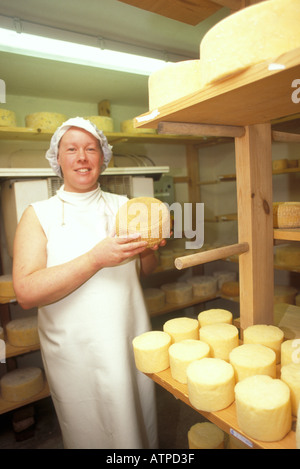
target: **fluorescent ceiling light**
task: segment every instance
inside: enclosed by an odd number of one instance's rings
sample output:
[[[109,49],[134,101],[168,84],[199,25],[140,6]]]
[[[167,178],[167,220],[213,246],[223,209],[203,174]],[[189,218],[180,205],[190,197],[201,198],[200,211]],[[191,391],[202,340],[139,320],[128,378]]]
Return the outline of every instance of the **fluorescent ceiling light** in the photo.
[[[163,60],[137,55],[105,49],[98,47],[86,45],[29,34],[21,32],[21,33],[12,30],[0,28],[0,50],[7,52],[60,61],[95,67],[144,75],[148,75],[168,64]]]

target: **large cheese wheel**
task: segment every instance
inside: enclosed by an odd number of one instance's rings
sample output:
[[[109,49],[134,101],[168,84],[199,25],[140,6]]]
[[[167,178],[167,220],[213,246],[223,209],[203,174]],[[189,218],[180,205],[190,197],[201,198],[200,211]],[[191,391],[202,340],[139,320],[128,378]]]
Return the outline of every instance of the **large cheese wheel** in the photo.
[[[146,303],[147,309],[149,312],[153,312],[161,310],[165,305],[165,293],[159,288],[147,288],[143,290],[144,298]]]
[[[292,414],[297,417],[298,408],[300,404],[300,364],[292,363],[286,365],[281,368],[281,380],[287,384],[290,390],[291,394]]]
[[[5,304],[3,303],[7,303],[12,300],[15,299],[15,293],[13,288],[12,275],[10,274],[0,275],[0,303]]]
[[[199,329],[199,336],[201,340],[209,344],[211,351],[211,356],[215,358],[219,358],[226,361],[229,361],[229,354],[234,348],[239,346],[239,335],[237,327],[231,324],[221,323],[217,323],[204,326]]]
[[[171,337],[166,333],[162,331],[148,331],[134,338],[132,343],[134,352],[135,363],[138,370],[147,373],[154,373],[162,371],[165,369],[169,368],[169,357],[168,350],[171,343]]]
[[[134,125],[134,121],[133,119],[129,119],[121,122],[121,132],[128,133],[138,133],[147,134],[152,133],[150,134],[156,133],[156,129],[139,128],[135,128]]]
[[[15,319],[7,323],[6,328],[6,332],[8,341],[11,345],[18,346],[27,346],[34,345],[39,343],[38,327],[37,322],[37,315],[25,318]]]
[[[173,304],[182,304],[187,303],[192,300],[193,296],[193,291],[192,286],[185,282],[175,282],[171,283],[164,284],[160,287],[164,292],[166,296],[166,303]]]
[[[300,247],[298,243],[294,243],[296,244],[285,246],[277,246],[275,252],[275,263],[289,267],[299,267],[300,265]]]
[[[291,363],[296,363],[300,364],[300,339],[289,339],[291,340],[286,340],[282,342],[281,347],[281,365],[282,367]]]
[[[188,339],[198,340],[199,336],[199,328],[198,321],[195,319],[184,317],[177,317],[179,318],[174,318],[167,321],[163,324],[163,328],[164,332],[168,333],[172,339],[172,343],[177,342]]]
[[[260,344],[243,344],[233,349],[230,353],[229,360],[234,369],[236,383],[250,376],[257,375],[267,375],[273,378],[276,378],[276,354],[272,349]]]
[[[5,374],[1,379],[1,394],[3,399],[9,401],[16,402],[20,402],[30,398],[38,393],[43,389],[44,385],[44,380],[42,370],[36,367],[29,367],[25,368],[16,369]]]
[[[275,304],[280,303],[295,304],[295,298],[298,291],[296,288],[288,286],[282,285],[275,285],[274,288],[274,302]]]
[[[209,345],[199,340],[187,339],[172,344],[169,349],[170,369],[172,377],[177,381],[183,383],[187,383],[186,369],[191,362],[195,360],[199,360],[206,357],[210,357],[210,349]]]
[[[104,133],[107,132],[113,132],[114,130],[113,120],[111,117],[107,116],[88,116],[84,118],[86,119],[93,123],[98,129],[103,131]]]
[[[297,449],[300,449],[300,404],[299,406],[297,418],[296,431],[296,445]]]
[[[189,60],[185,61],[169,64],[150,75],[148,83],[149,101],[149,109],[153,110],[201,89],[201,69],[200,60]]]
[[[16,122],[16,116],[14,112],[9,110],[4,109],[0,109],[0,127],[16,127],[17,123]]]
[[[37,113],[30,114],[25,117],[26,126],[35,129],[40,129],[48,131],[53,132],[61,125],[65,122],[67,118],[64,114],[48,112],[35,112]]]
[[[199,326],[202,327],[210,324],[221,323],[225,323],[232,324],[232,319],[233,317],[231,312],[227,310],[223,309],[211,309],[209,310],[205,310],[198,314],[198,316]]]
[[[194,424],[189,430],[188,433],[188,439],[189,449],[223,449],[225,436],[223,431],[216,425],[210,422],[203,422]]]
[[[215,358],[205,358],[192,362],[187,368],[187,376],[188,394],[190,402],[197,410],[212,412],[221,410],[231,405],[234,400],[234,388],[235,384],[234,375],[234,371],[232,365],[223,360]]]
[[[300,202],[283,202],[281,203],[273,203],[273,212],[274,228],[280,228],[284,229],[293,228],[300,228]]]
[[[287,385],[282,381],[278,379],[274,379],[269,376],[261,375],[257,375],[246,378],[235,385],[235,391],[236,409],[238,424],[241,430],[249,436],[255,439],[268,442],[273,441],[278,441],[284,438],[291,429],[292,421],[290,391]]]
[[[226,282],[232,281],[236,281],[237,279],[237,274],[236,272],[226,271],[217,271],[213,272],[213,277],[217,278],[218,284],[218,289],[221,289],[222,285]]]
[[[130,234],[140,234],[141,240],[147,241],[148,247],[152,247],[162,241],[162,239],[170,237],[170,215],[166,205],[158,199],[150,197],[138,197],[130,200],[121,206],[116,217],[116,234],[121,237]]]
[[[187,278],[187,282],[191,284],[193,288],[193,295],[196,297],[210,297],[216,295],[217,291],[217,279],[216,279],[212,276],[208,276],[202,275],[204,276],[194,276],[188,279]]]
[[[276,326],[268,325],[261,325],[260,324],[256,325],[250,326],[244,330],[243,335],[243,342],[246,344],[261,344],[266,346],[272,349],[276,354],[276,364],[280,363],[280,359],[281,345],[284,339],[284,334],[282,330]]]
[[[229,16],[218,23],[207,32],[200,44],[201,72],[203,85],[230,77],[256,64],[270,59],[275,61],[281,55],[293,49],[300,47],[300,32],[299,27],[300,5],[298,0],[268,0],[243,9]]]

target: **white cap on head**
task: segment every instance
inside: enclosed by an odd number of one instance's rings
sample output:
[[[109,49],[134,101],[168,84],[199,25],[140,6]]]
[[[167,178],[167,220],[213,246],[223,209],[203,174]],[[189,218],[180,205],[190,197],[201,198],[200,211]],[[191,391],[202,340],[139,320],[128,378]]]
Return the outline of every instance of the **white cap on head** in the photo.
[[[51,139],[49,148],[45,155],[49,162],[51,167],[57,176],[62,177],[62,172],[57,160],[59,143],[64,133],[72,127],[77,127],[85,130],[89,132],[99,140],[103,153],[103,164],[101,172],[107,167],[112,156],[112,146],[108,144],[107,139],[103,132],[96,127],[93,123],[88,120],[81,117],[74,117],[76,118],[71,118],[66,121],[56,130]]]

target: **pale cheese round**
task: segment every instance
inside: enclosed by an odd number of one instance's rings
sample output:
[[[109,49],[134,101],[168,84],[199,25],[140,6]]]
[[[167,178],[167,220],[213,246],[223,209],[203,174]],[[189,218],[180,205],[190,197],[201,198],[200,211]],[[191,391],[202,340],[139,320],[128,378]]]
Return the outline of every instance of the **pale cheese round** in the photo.
[[[218,284],[218,289],[221,289],[222,285],[226,282],[232,281],[236,281],[237,279],[237,274],[236,272],[226,271],[216,271],[214,272],[213,273],[213,277],[217,278]]]
[[[219,22],[207,32],[200,43],[201,73],[203,85],[229,78],[241,72],[254,65],[268,60],[275,61],[283,54],[293,49],[300,47],[300,31],[299,27],[300,5],[298,0],[268,0],[243,9],[231,15]],[[268,62],[265,69],[268,70]]]
[[[274,379],[269,376],[261,375],[257,375],[246,378],[235,385],[235,391],[236,409],[238,424],[241,430],[247,435],[257,440],[269,442],[282,440],[291,429],[292,423],[292,419],[290,393],[288,386],[282,381],[278,379]]]
[[[161,310],[165,305],[165,293],[159,288],[147,288],[143,290],[144,297],[148,312],[155,312]]]
[[[274,302],[275,304],[280,303],[295,304],[295,301],[296,295],[298,291],[296,288],[288,286],[282,285],[275,285],[274,288]]]
[[[275,263],[289,267],[299,267],[300,265],[300,247],[298,243],[295,243],[295,245],[281,246],[277,246],[275,252]]]
[[[198,318],[199,326],[202,327],[210,324],[223,323],[232,324],[232,320],[233,316],[231,312],[227,310],[223,309],[210,309],[201,312],[198,314]]]
[[[243,340],[244,344],[259,344],[264,345],[272,349],[276,354],[276,364],[280,363],[280,359],[281,345],[284,339],[284,334],[282,330],[276,326],[270,325],[263,325],[259,324],[250,326],[244,330],[243,335]]]
[[[196,340],[199,339],[199,328],[198,321],[195,319],[184,317],[177,317],[179,318],[174,318],[167,321],[163,324],[163,328],[164,332],[168,333],[172,339],[172,343],[179,342],[183,340],[190,339]]]
[[[232,297],[234,298],[239,296],[239,282],[237,281],[227,281],[222,284],[221,291],[222,294],[228,297]]]
[[[0,109],[0,127],[16,127],[17,125],[16,120],[16,116],[14,112],[9,110],[4,109]]]
[[[267,375],[273,378],[276,378],[276,354],[272,349],[260,344],[243,344],[233,349],[230,353],[229,360],[234,369],[236,383],[250,376],[259,375]]]
[[[42,370],[38,368],[34,367],[28,367],[24,368],[16,369],[7,373],[2,377],[0,382],[1,386],[1,394],[3,399],[8,401],[15,402],[20,402],[24,400],[29,399],[40,392],[44,386],[44,380]]]
[[[212,357],[221,359],[229,362],[229,354],[234,348],[239,346],[239,333],[237,327],[231,324],[221,323],[216,323],[201,327],[199,330],[199,336],[200,340],[206,343],[210,346],[211,352]]]
[[[121,128],[121,132],[125,133],[140,134],[154,134],[156,133],[156,129],[146,128],[135,128],[134,125],[134,121],[133,119],[129,119],[129,120],[122,121],[120,126]]]
[[[188,394],[190,403],[198,410],[210,412],[214,412],[225,408],[232,404],[234,400],[234,388],[235,384],[234,375],[234,371],[232,365],[223,360],[215,358],[205,358],[192,362],[187,369],[187,376]]]
[[[300,364],[300,339],[290,339],[282,342],[281,347],[281,365],[282,367],[291,363]]]
[[[291,395],[292,413],[296,418],[297,416],[298,408],[300,404],[300,364],[291,363],[286,365],[281,368],[281,380],[287,384],[290,390]]]
[[[149,110],[153,110],[158,108],[192,93],[199,91],[201,88],[201,69],[200,60],[196,59],[197,60],[188,60],[169,64],[150,75],[148,82],[149,106]]]
[[[166,296],[166,303],[171,304],[183,304],[187,303],[192,300],[193,296],[192,286],[185,282],[174,282],[172,283],[162,284],[161,288],[164,292]]]
[[[38,326],[37,315],[25,318],[15,319],[7,323],[6,328],[6,332],[8,341],[11,345],[16,346],[27,346],[39,344]]]
[[[279,202],[273,204],[273,214],[274,228],[288,229],[299,228],[300,226],[300,202]]]
[[[210,422],[200,422],[202,423],[197,423],[190,428],[188,432],[188,441],[189,449],[224,449],[224,445],[225,435],[223,431],[216,425]]]
[[[188,279],[187,278],[187,282],[191,284],[193,288],[193,296],[196,297],[211,297],[216,295],[217,291],[217,279],[216,279],[212,276],[208,276],[202,275],[204,276],[194,276]]]
[[[187,382],[186,370],[188,366],[192,361],[201,359],[210,356],[210,349],[209,345],[199,340],[191,339],[187,339],[172,344],[169,349],[170,369],[172,377],[177,381],[186,384]]]
[[[48,131],[53,132],[66,121],[67,117],[63,114],[50,112],[38,112],[27,115],[25,118],[26,127],[29,127],[35,129],[39,129]]]
[[[114,127],[113,120],[111,117],[107,116],[88,116],[84,118],[86,119],[93,123],[97,128],[105,133],[108,132],[112,132],[114,131]]]
[[[156,373],[169,368],[169,355],[168,350],[171,343],[171,337],[166,333],[162,331],[148,331],[134,338],[132,343],[134,352],[135,363],[138,370],[145,373]]]

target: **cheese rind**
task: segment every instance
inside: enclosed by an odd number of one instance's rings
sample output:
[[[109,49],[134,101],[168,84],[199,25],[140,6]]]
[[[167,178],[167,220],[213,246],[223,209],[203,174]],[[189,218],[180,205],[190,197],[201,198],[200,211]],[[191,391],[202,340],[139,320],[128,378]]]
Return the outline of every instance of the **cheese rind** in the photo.
[[[16,122],[16,116],[14,112],[9,110],[4,109],[0,109],[0,127],[16,127],[17,123]]]
[[[111,117],[107,116],[88,116],[84,118],[86,119],[93,123],[98,129],[103,131],[104,133],[107,132],[112,132],[114,131],[114,127],[113,120]]]
[[[238,424],[241,430],[247,435],[255,439],[268,442],[274,441],[278,441],[284,438],[291,429],[292,421],[290,391],[287,385],[282,381],[278,379],[273,379],[269,376],[261,375],[257,375],[246,378],[235,385],[235,392],[236,408]]]
[[[40,368],[32,367],[27,367],[14,370],[7,373],[1,378],[1,394],[3,399],[8,401],[15,402],[20,402],[24,400],[28,399],[39,393],[43,389],[44,385],[44,380],[42,371]]]
[[[187,382],[186,370],[188,366],[192,361],[201,359],[210,356],[210,349],[209,345],[199,340],[187,339],[172,344],[169,349],[170,369],[172,377],[177,381],[186,384]]]
[[[199,339],[210,345],[211,353],[212,357],[221,359],[229,362],[229,354],[234,348],[239,346],[239,335],[237,327],[231,324],[221,323],[217,323],[204,326],[199,329]]]
[[[204,276],[194,276],[190,278],[187,279],[187,282],[191,284],[193,288],[193,296],[196,297],[208,297],[215,296],[217,292],[217,279],[216,279],[212,276],[208,276],[202,275]]]
[[[187,376],[188,394],[191,404],[198,410],[210,412],[221,410],[229,406],[234,400],[234,389],[235,383],[233,366],[223,360],[215,358],[204,358],[193,362],[187,367]]]
[[[32,345],[39,344],[38,326],[37,321],[37,316],[32,316],[25,318],[15,319],[6,324],[6,332],[8,341],[11,345],[16,346],[28,346]]]
[[[35,129],[40,129],[48,131],[54,131],[61,125],[65,122],[67,118],[64,114],[48,112],[35,112],[37,113],[30,114],[25,117],[26,126]]]
[[[135,363],[138,370],[145,373],[154,373],[162,371],[165,369],[169,368],[169,355],[168,350],[171,343],[171,337],[166,333],[162,331],[148,331],[134,338],[132,342],[134,353]]]
[[[243,340],[244,344],[259,344],[264,345],[272,349],[276,354],[276,364],[280,363],[280,359],[281,345],[284,339],[284,334],[282,330],[276,326],[268,325],[264,325],[259,324],[250,326],[244,330],[243,335]]]
[[[223,449],[225,436],[223,431],[216,425],[210,422],[200,422],[202,423],[197,423],[190,428],[188,432],[188,439],[189,449]]]
[[[183,340],[190,339],[197,340],[199,337],[199,328],[198,321],[195,319],[184,317],[180,317],[178,318],[174,318],[169,320],[164,323],[163,328],[164,332],[168,333],[172,339],[172,343],[179,342]]]
[[[166,303],[173,304],[182,304],[187,303],[192,300],[193,296],[193,291],[192,286],[185,282],[173,282],[175,283],[170,283],[162,285],[161,288],[164,292],[166,297]]]
[[[276,378],[276,354],[272,349],[260,344],[243,344],[233,349],[230,353],[229,360],[234,369],[236,383],[250,376],[259,375],[267,375],[273,378]]]
[[[291,395],[292,413],[297,418],[297,414],[300,403],[300,364],[291,363],[291,364],[286,365],[281,368],[281,380],[287,384],[290,390]]]
[[[211,324],[219,323],[223,323],[232,324],[232,319],[233,317],[231,312],[227,310],[223,309],[211,309],[209,310],[203,311],[198,314],[198,316],[199,326],[202,327]]]

